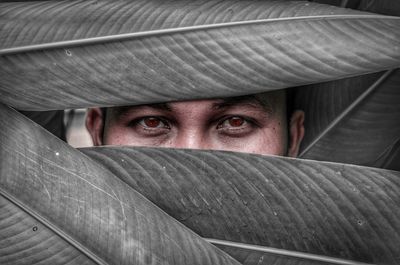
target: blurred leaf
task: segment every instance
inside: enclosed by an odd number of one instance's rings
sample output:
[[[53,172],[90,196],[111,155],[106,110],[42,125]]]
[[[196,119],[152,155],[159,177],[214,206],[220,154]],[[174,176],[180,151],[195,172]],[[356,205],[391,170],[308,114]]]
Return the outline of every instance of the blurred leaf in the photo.
[[[332,5],[349,8],[354,8],[354,9],[358,7],[359,5],[361,0],[311,0],[311,2],[314,2],[319,3]]]
[[[2,29],[0,67],[0,83],[1,101],[17,108],[27,110],[45,110],[95,106],[125,105],[188,99],[231,96],[255,93],[276,89],[315,83],[393,68],[400,66],[400,19],[307,2],[271,1],[162,1],[147,1],[145,6],[142,1],[122,1],[87,1],[8,3],[0,3],[0,22]]]
[[[313,0],[309,2],[313,2],[318,3],[325,4],[339,6],[341,6],[342,0]]]
[[[397,164],[385,162],[391,160],[395,154],[389,155],[400,138],[400,69],[386,75],[382,73],[363,76],[326,83],[316,84],[299,89],[297,101],[297,107],[306,110],[306,136],[301,149],[301,157],[309,159],[322,160],[378,167],[389,167],[394,170]],[[351,105],[369,88],[370,92],[357,104]]]
[[[374,164],[376,165],[383,168],[387,168],[393,170],[400,171],[400,138],[398,138],[398,140],[388,147],[381,155]]]
[[[0,264],[181,264],[238,264],[235,260],[207,242],[170,217],[103,167],[52,135],[16,111],[1,105],[0,110],[0,203],[1,207],[0,218]]]
[[[349,165],[227,152],[138,148],[126,147],[95,147],[79,149],[101,164],[172,216],[203,237],[263,246],[358,261],[381,264],[398,264],[398,248],[400,240],[400,172]],[[243,262],[243,250],[239,250],[238,255],[233,251],[228,253]]]
[[[361,2],[358,9],[371,12],[395,16],[400,16],[400,1],[386,0],[361,0]]]

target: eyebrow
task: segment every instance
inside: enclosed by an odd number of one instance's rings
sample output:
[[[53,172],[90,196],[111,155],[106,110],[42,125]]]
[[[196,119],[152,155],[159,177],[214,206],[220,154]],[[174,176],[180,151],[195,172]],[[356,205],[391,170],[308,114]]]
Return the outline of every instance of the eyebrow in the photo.
[[[261,107],[265,109],[266,111],[271,112],[273,111],[272,105],[270,101],[265,99],[263,100],[254,95],[249,95],[245,96],[242,96],[227,98],[222,99],[222,102],[218,102],[213,104],[213,108],[219,110],[225,108],[238,105],[247,105],[251,107],[257,108]]]
[[[128,113],[128,112],[144,106],[150,107],[155,109],[169,111],[173,111],[168,103],[156,103],[154,104],[146,104],[142,105],[130,106],[114,107],[112,113],[113,111],[113,115],[117,117]]]
[[[247,95],[245,96],[241,96],[225,98],[220,99],[220,102],[213,103],[211,108],[215,110],[220,110],[239,105],[246,105],[255,108],[261,107],[268,112],[272,112],[273,110],[272,105],[269,99],[263,99],[259,98],[255,95]],[[172,110],[171,103],[156,103],[154,104],[148,104],[133,106],[125,106],[113,108],[113,115],[117,116],[122,116],[130,111],[134,111],[136,109],[144,106],[160,110],[167,111],[171,112]]]

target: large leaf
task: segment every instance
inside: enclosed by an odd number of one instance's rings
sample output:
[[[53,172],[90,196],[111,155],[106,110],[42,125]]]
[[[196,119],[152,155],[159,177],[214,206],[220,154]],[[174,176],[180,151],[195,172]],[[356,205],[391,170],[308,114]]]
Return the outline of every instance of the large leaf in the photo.
[[[371,16],[325,6],[297,3],[212,1],[193,4],[182,1],[166,2],[167,6],[157,2],[82,2],[4,4],[1,8],[1,20],[0,100],[27,109],[51,109],[78,106],[131,104],[188,98],[238,95],[332,79],[399,66],[399,23],[397,19]],[[398,263],[395,245],[399,245],[399,192],[398,173],[348,166],[223,153],[151,150],[144,163],[132,168],[147,176],[148,172],[171,178],[169,167],[178,169],[174,173],[178,178],[200,176],[211,173],[211,184],[204,186],[195,181],[181,187],[175,187],[176,179],[163,188],[168,196],[159,200],[166,205],[173,204],[176,197],[185,205],[171,210],[179,212],[177,217],[211,233],[229,235],[219,238],[256,244],[265,244],[310,253],[381,263]],[[74,263],[132,262],[131,258],[143,263],[167,261],[174,263],[218,263],[219,259],[232,261],[186,230],[117,179],[104,168],[55,140],[6,108],[1,114],[1,219],[0,233],[7,236],[0,239],[0,261],[12,263]],[[278,257],[222,244],[224,249],[245,263],[253,264],[267,262],[287,263],[290,257]],[[202,187],[209,187],[212,192],[219,192],[218,179],[222,176],[230,176],[222,179],[226,192],[208,194]],[[148,169],[141,166],[161,160],[173,165]],[[147,222],[141,222],[132,216],[143,208]],[[397,141],[385,156],[391,158],[399,152]],[[293,259],[294,264],[310,264],[310,260]],[[261,221],[252,215],[254,210],[261,210]],[[257,233],[266,225],[272,234]],[[251,21],[237,25],[224,23],[243,20]],[[143,151],[138,149],[136,160],[143,160]],[[187,165],[183,166],[175,161],[179,155]],[[64,196],[76,195],[77,201],[71,202]],[[113,158],[124,166],[120,156]],[[256,193],[263,188],[270,193]],[[107,195],[95,187],[105,189]],[[193,25],[206,26],[192,29]],[[188,190],[194,193],[181,195]],[[123,231],[137,231],[131,234]]]
[[[49,228],[38,220],[15,204],[15,201],[7,200],[3,193],[0,196],[0,219],[1,223],[0,230],[0,263],[3,264],[100,264],[94,259],[92,259],[86,255],[85,251],[81,251],[55,233]]]
[[[273,1],[162,1],[121,1],[112,2],[66,1],[19,3],[4,3],[0,4],[1,32],[0,83],[1,101],[20,109],[37,110],[62,109],[76,107],[122,105],[210,97],[234,96],[311,83],[326,81],[400,66],[400,19],[305,2]]]
[[[380,167],[389,167],[393,169],[399,169],[400,160],[395,163],[388,162],[393,158],[394,152],[398,147],[397,143],[400,139],[400,69],[396,71],[357,77],[349,79],[339,80],[333,82],[316,84],[299,89],[297,104],[299,108],[304,109],[306,113],[306,136],[302,145],[301,156],[305,158]]]
[[[19,113],[1,104],[0,109],[0,203],[1,208],[0,219],[0,264],[58,264],[63,263],[76,264],[238,264],[235,260],[220,250],[208,243],[166,214],[103,167],[55,137]]]
[[[323,255],[317,255],[308,253],[284,250],[256,245],[252,245],[221,240],[209,239],[209,241],[213,243],[224,251],[232,255],[244,265],[276,265],[280,264],[285,265],[331,265],[335,264],[350,265],[370,265],[372,264],[351,260],[349,260],[331,257]]]
[[[294,88],[295,92],[295,99],[293,103],[293,109],[303,109],[306,113],[305,120],[305,128],[306,132],[301,146],[303,150],[310,145],[315,138],[325,129],[366,90],[372,85],[381,77],[383,73],[376,73],[367,75],[360,76],[315,84]]]
[[[168,213],[196,232],[205,237],[328,256],[345,259],[382,264],[398,264],[398,248],[400,241],[400,173],[358,166],[227,152],[116,147],[96,147],[81,150],[107,168]],[[230,250],[230,254],[244,262],[241,249],[236,257],[236,251]]]

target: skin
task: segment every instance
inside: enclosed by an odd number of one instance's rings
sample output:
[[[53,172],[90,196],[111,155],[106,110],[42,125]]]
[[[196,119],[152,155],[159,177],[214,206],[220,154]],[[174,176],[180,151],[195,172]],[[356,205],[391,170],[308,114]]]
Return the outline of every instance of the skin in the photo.
[[[86,122],[87,128],[92,138],[94,145],[120,145],[143,146],[177,148],[204,149],[222,150],[260,154],[297,156],[299,146],[304,135],[304,113],[298,110],[293,113],[288,124],[286,112],[286,100],[284,92],[278,91],[249,96],[229,98],[185,101],[135,106],[108,108],[105,120],[102,110],[98,108],[89,109]]]

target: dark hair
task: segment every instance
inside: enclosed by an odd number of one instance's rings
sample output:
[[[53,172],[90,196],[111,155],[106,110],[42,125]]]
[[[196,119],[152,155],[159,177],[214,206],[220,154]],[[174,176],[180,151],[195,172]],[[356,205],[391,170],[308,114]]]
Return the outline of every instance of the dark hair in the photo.
[[[101,139],[103,139],[104,138],[105,126],[106,119],[107,109],[106,107],[104,107],[100,108],[100,109],[102,113],[102,121],[103,125],[102,128]]]
[[[292,87],[294,88],[289,88],[285,89],[286,93],[286,109],[288,125],[290,122],[290,120],[292,115],[295,110],[294,101],[295,103],[296,92],[296,88]]]

